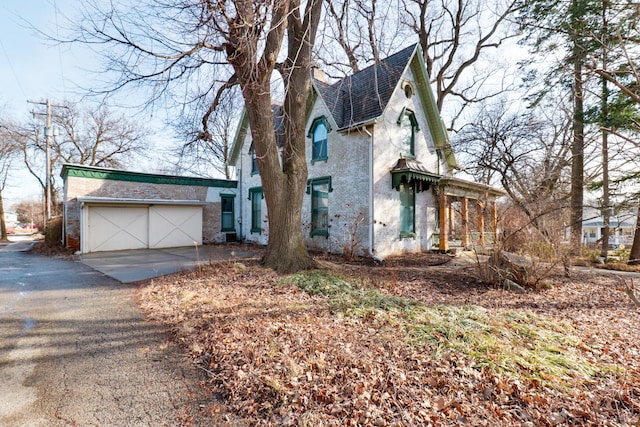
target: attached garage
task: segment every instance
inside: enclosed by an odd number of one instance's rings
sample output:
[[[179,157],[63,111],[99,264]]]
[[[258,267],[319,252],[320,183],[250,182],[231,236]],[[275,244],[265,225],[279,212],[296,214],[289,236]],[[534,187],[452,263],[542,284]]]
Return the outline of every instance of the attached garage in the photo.
[[[199,245],[206,243],[233,241],[236,237],[235,227],[237,223],[235,204],[237,182],[233,181],[140,173],[76,165],[63,165],[63,171],[65,200],[64,207],[63,236],[67,247],[79,249],[81,253],[148,248],[152,249]]]

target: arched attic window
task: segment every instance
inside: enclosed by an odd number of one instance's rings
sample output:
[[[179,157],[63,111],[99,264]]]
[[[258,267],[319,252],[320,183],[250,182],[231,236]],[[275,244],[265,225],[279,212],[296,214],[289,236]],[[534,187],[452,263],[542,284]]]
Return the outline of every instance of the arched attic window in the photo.
[[[312,138],[312,155],[311,162],[312,164],[318,161],[327,161],[328,157],[328,134],[330,130],[326,117],[322,116],[314,119],[309,130],[308,137]]]

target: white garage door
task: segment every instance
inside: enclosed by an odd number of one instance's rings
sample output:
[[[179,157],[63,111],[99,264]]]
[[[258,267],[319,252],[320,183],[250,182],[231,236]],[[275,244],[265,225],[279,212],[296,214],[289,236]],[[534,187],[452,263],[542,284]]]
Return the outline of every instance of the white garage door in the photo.
[[[202,245],[202,206],[164,205],[142,206],[113,205],[109,206],[89,206],[86,229],[87,235],[85,252],[111,251],[120,250],[150,248],[161,248],[199,245]]]
[[[149,248],[164,248],[169,247],[192,246],[197,243],[198,245],[202,245],[202,208],[199,206],[180,206],[157,205],[149,207]]]
[[[128,249],[148,248],[148,234],[149,230],[148,221],[148,207],[132,207],[128,206],[118,207],[109,207],[93,206],[89,208],[88,217],[88,252],[121,250]]]

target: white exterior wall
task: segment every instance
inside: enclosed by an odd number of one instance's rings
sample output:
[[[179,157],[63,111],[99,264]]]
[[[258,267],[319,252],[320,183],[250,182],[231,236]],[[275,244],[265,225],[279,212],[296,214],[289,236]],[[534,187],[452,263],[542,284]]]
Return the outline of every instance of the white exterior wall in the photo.
[[[404,107],[414,111],[420,129],[415,136],[415,157],[428,170],[439,175],[451,175],[451,170],[444,157],[440,160],[436,152],[427,120],[421,99],[409,67],[400,82],[413,82],[414,94],[411,99],[406,98],[403,88],[399,85],[390,100],[382,120],[364,129],[353,130],[349,133],[337,131],[337,127],[321,99],[317,99],[307,121],[305,132],[307,134],[315,118],[325,116],[331,128],[327,143],[328,160],[311,163],[312,149],[312,139],[306,136],[306,155],[309,179],[330,177],[333,191],[329,193],[329,237],[310,235],[311,210],[311,194],[305,194],[302,207],[303,236],[309,249],[342,254],[346,243],[351,240],[356,219],[361,214],[364,218],[356,230],[357,254],[367,255],[371,247],[369,235],[371,220],[369,194],[373,184],[373,254],[384,257],[405,252],[417,252],[432,249],[434,232],[438,226],[435,222],[437,201],[432,189],[415,194],[415,219],[416,237],[400,239],[400,205],[399,192],[392,188],[391,169],[397,162],[402,151],[397,120]],[[266,245],[268,241],[267,204],[262,199],[262,233],[251,233],[251,202],[248,198],[250,187],[262,187],[259,174],[251,175],[250,130],[248,129],[236,168],[239,183],[238,190],[240,194],[236,206],[241,212],[239,234],[245,241]],[[370,166],[371,155],[374,165]]]
[[[432,249],[433,234],[436,226],[435,221],[436,198],[431,190],[415,194],[415,221],[416,237],[400,239],[400,209],[399,192],[392,188],[391,169],[399,159],[402,151],[397,121],[404,107],[414,111],[420,131],[415,135],[414,148],[416,160],[433,173],[442,174],[449,171],[445,162],[439,161],[431,135],[429,127],[411,71],[407,69],[404,80],[413,83],[414,95],[408,100],[401,87],[397,88],[390,100],[382,120],[374,129],[374,226],[375,232],[374,243],[376,255],[383,257],[404,252],[415,252]]]
[[[261,177],[258,173],[252,175],[251,170],[252,158],[249,152],[251,145],[251,130],[247,127],[247,132],[236,167],[236,171],[238,178],[239,199],[236,205],[240,212],[239,237],[244,240],[255,244],[266,245],[268,242],[268,227],[266,202],[264,197],[261,202],[261,212],[262,216],[260,233],[255,232],[251,233],[251,217],[252,211],[249,196],[249,189],[256,187],[262,187]]]
[[[308,121],[306,129],[307,135],[315,118],[325,116],[331,128],[327,142],[327,161],[319,161],[312,164],[312,138],[306,138],[306,155],[309,179],[320,178],[330,176],[333,191],[329,193],[329,236],[310,236],[311,210],[311,194],[305,194],[302,207],[303,233],[306,245],[312,250],[327,251],[333,253],[343,253],[345,245],[350,246],[355,233],[355,254],[364,255],[368,253],[369,241],[369,181],[368,177],[371,137],[363,130],[353,131],[349,134],[337,132],[337,127],[321,100],[317,99]]]

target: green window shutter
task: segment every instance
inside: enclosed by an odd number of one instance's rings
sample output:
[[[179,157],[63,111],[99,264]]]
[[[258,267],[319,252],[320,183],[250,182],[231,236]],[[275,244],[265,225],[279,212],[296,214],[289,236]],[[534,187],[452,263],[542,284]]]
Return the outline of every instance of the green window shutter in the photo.
[[[403,108],[401,113],[396,123],[400,126],[400,141],[402,148],[402,156],[412,157],[415,156],[415,138],[417,131],[419,131],[417,120],[413,111]]]
[[[251,175],[254,175],[259,174],[259,170],[257,158],[255,150],[253,143],[252,143],[250,147],[250,151],[249,152],[251,156]]]

